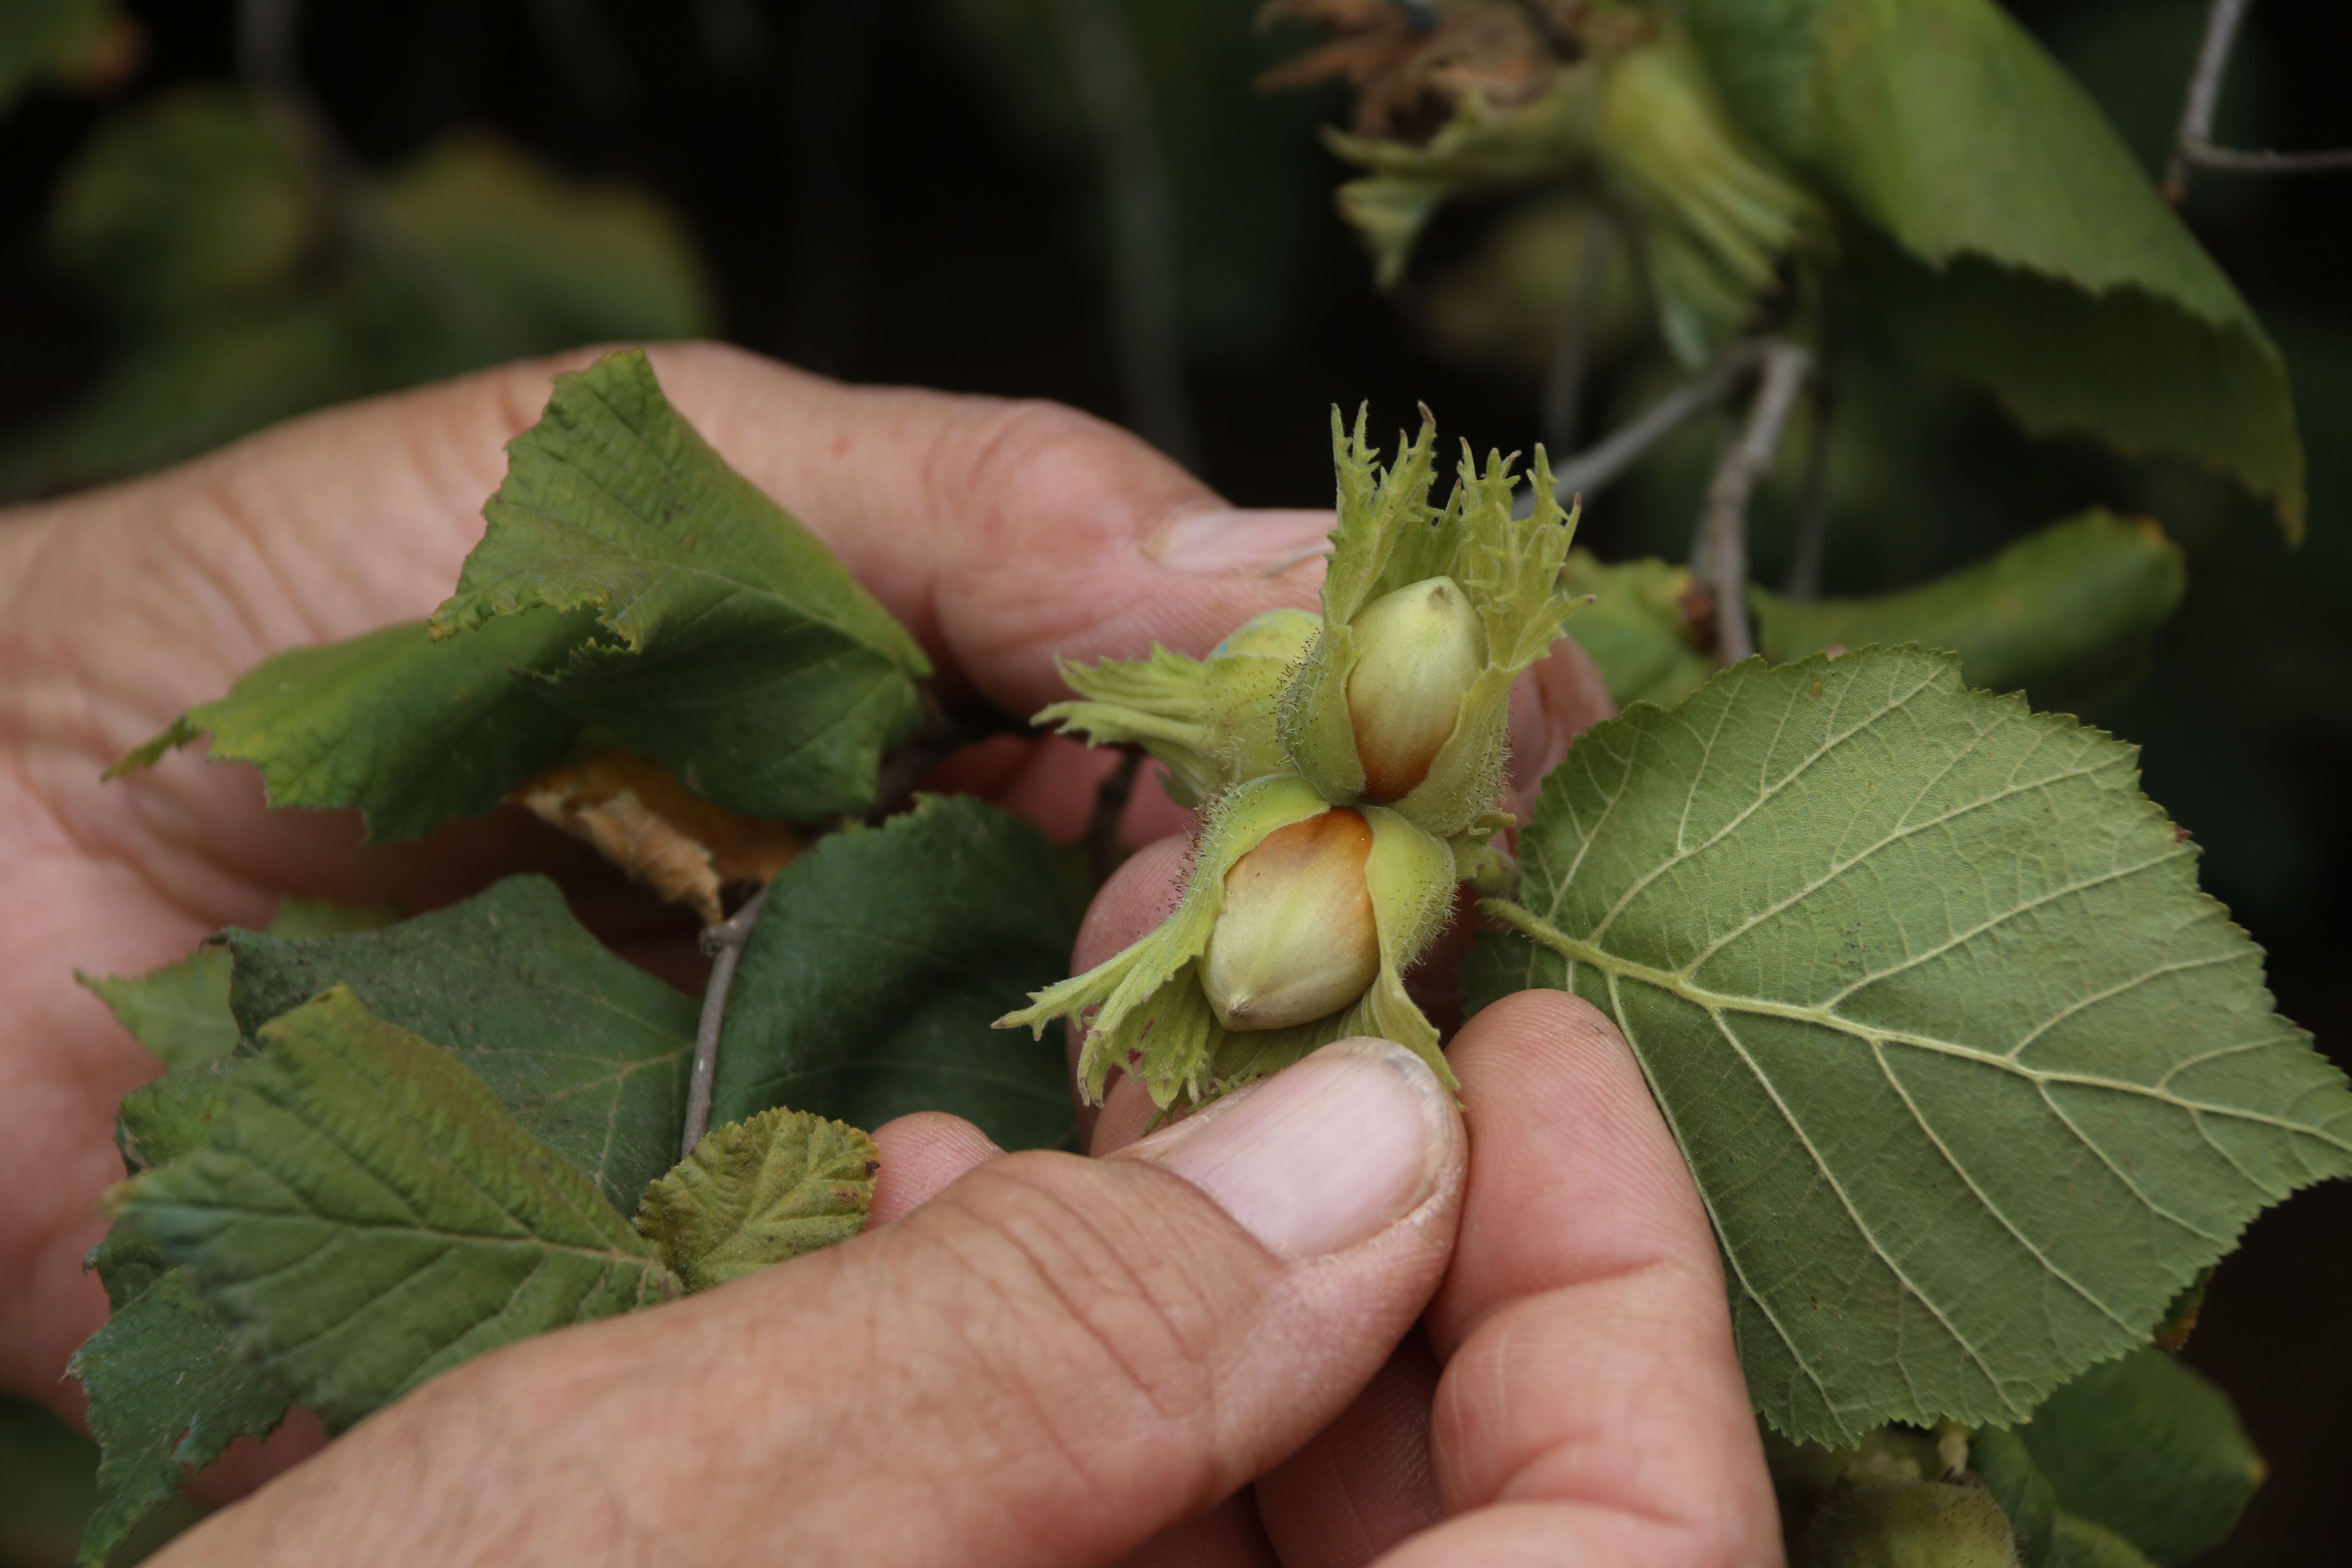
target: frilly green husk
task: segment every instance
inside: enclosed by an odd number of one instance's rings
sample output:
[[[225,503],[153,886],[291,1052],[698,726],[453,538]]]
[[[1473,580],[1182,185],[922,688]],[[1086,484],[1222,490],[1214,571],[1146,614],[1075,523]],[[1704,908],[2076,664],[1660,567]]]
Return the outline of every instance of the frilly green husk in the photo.
[[[1157,1105],[1203,1101],[1301,1058],[1323,1044],[1360,1034],[1393,1039],[1420,1054],[1450,1087],[1454,1081],[1439,1048],[1437,1031],[1404,993],[1402,974],[1443,930],[1450,916],[1456,877],[1452,848],[1384,807],[1360,807],[1374,835],[1366,869],[1382,956],[1378,979],[1353,1005],[1321,1019],[1286,1028],[1241,1032],[1220,1024],[1201,981],[1200,963],[1221,910],[1225,872],[1269,833],[1332,809],[1304,779],[1279,773],[1242,785],[1219,799],[1202,829],[1187,889],[1177,910],[1153,931],[1090,972],[1034,994],[1032,1006],[998,1020],[999,1026],[1027,1026],[1039,1035],[1055,1017],[1084,1020],[1092,1013],[1077,1071],[1086,1099],[1099,1103],[1113,1065],[1141,1079]]]
[[[1510,861],[1489,841],[1513,819],[1496,806],[1507,758],[1507,697],[1517,676],[1547,652],[1578,602],[1559,583],[1577,520],[1552,500],[1550,470],[1539,450],[1530,479],[1537,501],[1531,516],[1515,520],[1513,459],[1491,453],[1482,469],[1465,447],[1455,488],[1443,508],[1431,505],[1435,426],[1430,417],[1384,469],[1360,411],[1352,434],[1333,411],[1339,512],[1319,617],[1291,610],[1257,616],[1199,661],[1156,647],[1148,660],[1064,667],[1080,699],[1050,706],[1037,719],[1095,742],[1141,744],[1169,770],[1171,794],[1204,803],[1204,820],[1182,901],[1160,927],[1090,972],[1034,994],[1031,1005],[997,1021],[1038,1031],[1058,1017],[1086,1029],[1078,1069],[1083,1093],[1099,1101],[1112,1066],[1140,1079],[1159,1106],[1203,1101],[1351,1034],[1381,1035],[1417,1051],[1451,1085],[1435,1028],[1405,993],[1402,977],[1450,921],[1458,881],[1492,892],[1511,881]],[[1361,811],[1375,837],[1365,870],[1380,934],[1379,977],[1353,1005],[1308,1024],[1259,1031],[1232,1031],[1217,1019],[1199,971],[1220,910],[1225,873],[1270,833],[1339,805]],[[1443,575],[1460,584],[1486,635],[1486,660],[1463,700],[1456,724],[1421,784],[1388,805],[1365,801],[1347,681],[1360,654],[1350,625],[1366,605],[1397,588]]]

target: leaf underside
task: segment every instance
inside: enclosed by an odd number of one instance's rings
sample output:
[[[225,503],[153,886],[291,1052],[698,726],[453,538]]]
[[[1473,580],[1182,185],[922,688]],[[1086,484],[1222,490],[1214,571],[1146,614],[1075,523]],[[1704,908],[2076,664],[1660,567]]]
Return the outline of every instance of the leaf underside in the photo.
[[[449,1366],[529,1335],[632,1310],[678,1293],[679,1283],[595,1186],[523,1130],[456,1057],[370,1016],[348,989],[338,988],[266,1026],[259,1055],[236,1070],[205,1147],[122,1188],[121,1204],[229,1323],[242,1354],[292,1397],[341,1430]]]
[[[697,1019],[696,1004],[609,951],[572,918],[557,886],[542,877],[509,877],[465,902],[380,931],[302,940],[235,931],[226,937],[236,964],[230,1004],[247,1036],[336,984],[346,984],[373,1016],[448,1050],[478,1076],[521,1126],[596,1183],[615,1208],[632,1213],[645,1186],[676,1159]]]
[[[2065,717],[1965,689],[1951,657],[1906,647],[1728,670],[1675,710],[1639,707],[1580,736],[1520,838],[1524,906],[1491,905],[1519,934],[1487,933],[1464,975],[1474,1005],[1530,985],[1569,989],[1609,1012],[1627,1036],[1693,1169],[1727,1262],[1741,1360],[1759,1410],[1791,1436],[1841,1445],[1885,1420],[2014,1422],[2074,1373],[2141,1343],[2177,1291],[2232,1244],[2252,1215],[2305,1184],[2352,1171],[2352,1094],[2302,1032],[2273,1013],[2257,948],[2195,884],[2194,851],[2138,789],[2133,750]]]
[[[942,1110],[968,1118],[1004,1149],[1063,1145],[1072,1134],[1069,1076],[1062,1043],[992,1029],[992,1021],[1065,973],[1076,924],[1047,844],[1034,829],[1005,812],[969,797],[924,797],[915,809],[876,827],[826,837],[776,877],[735,979],[720,1047],[714,1097],[714,1121],[743,1121],[782,1104],[869,1129],[913,1110]]]

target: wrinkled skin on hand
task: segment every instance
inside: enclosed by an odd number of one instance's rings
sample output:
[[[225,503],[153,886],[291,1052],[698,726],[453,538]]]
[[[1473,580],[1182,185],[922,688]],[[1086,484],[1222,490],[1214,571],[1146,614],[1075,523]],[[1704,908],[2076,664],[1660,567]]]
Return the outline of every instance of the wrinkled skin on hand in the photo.
[[[877,1131],[884,1159],[871,1236],[673,1308],[544,1338],[461,1367],[181,1542],[173,1562],[292,1562],[320,1551],[383,1563],[732,1560],[750,1542],[855,1527],[858,1557],[919,1563],[987,1539],[986,1562],[1095,1562],[1150,1540],[1138,1561],[1321,1563],[1457,1561],[1480,1549],[1695,1564],[1772,1562],[1778,1542],[1703,1213],[1622,1041],[1572,1000],[1530,995],[1489,1010],[1454,1046],[1471,1136],[1457,1197],[1373,1265],[1386,1317],[1319,1331],[1347,1353],[1250,1372],[1291,1414],[1236,1415],[1233,1429],[1106,1397],[1059,1362],[1052,1385],[1021,1381],[1028,1354],[1075,1302],[1127,1300],[1116,1262],[1140,1241],[1201,1262],[1200,1278],[1149,1273],[1143,1299],[1276,1321],[1305,1309],[1186,1189],[1057,1154],[1001,1157],[967,1123],[919,1115]],[[158,1070],[71,974],[143,972],[225,924],[263,924],[285,894],[432,908],[519,868],[551,869],[609,941],[692,984],[675,921],[580,847],[507,810],[409,844],[364,848],[351,814],[266,811],[255,774],[184,752],[135,779],[100,786],[107,763],[270,653],[425,614],[447,594],[503,469],[502,444],[538,417],[551,372],[588,362],[585,353],[311,416],[159,476],[0,515],[0,1386],[79,1415],[65,1360],[105,1316],[105,1295],[79,1260],[104,1230],[98,1195],[122,1173],[110,1134],[116,1100]],[[1135,658],[1156,639],[1196,656],[1260,610],[1314,604],[1327,512],[1239,512],[1129,437],[1066,408],[888,389],[848,389],[721,347],[655,350],[670,396],[725,457],[822,535],[939,663],[943,700],[1029,714],[1061,694],[1052,658]],[[1061,740],[1002,739],[951,761],[931,784],[982,793],[1073,837],[1112,758]],[[1132,936],[1176,878],[1185,813],[1141,791],[1126,827],[1147,849],[1102,894],[1075,959],[1083,966]],[[1525,679],[1512,708],[1517,788],[1528,790],[1607,701],[1588,662],[1566,646]],[[1142,1181],[1158,1231],[1036,1254],[1039,1215],[1101,1210],[1066,1184]],[[764,1384],[741,1361],[820,1300],[871,1326],[821,1367]],[[258,1453],[246,1446],[205,1479],[210,1496],[229,1496],[318,1446],[299,1418]],[[1224,1398],[1217,1332],[1158,1342],[1166,1389]],[[788,1384],[797,1410],[834,1411],[861,1439],[805,1450],[774,1403]],[[971,1270],[1011,1247],[1040,1295],[978,1291]],[[1129,1425],[1087,1432],[1112,1456],[1075,1468],[1056,1457],[1081,1417]],[[1097,1149],[1133,1140],[1139,1097],[1113,1090]],[[950,1491],[996,1509],[981,1538],[933,1500]],[[1305,1446],[1279,1422],[1319,1410],[1324,1430]],[[929,1479],[912,1499],[884,1496],[887,1472]],[[1371,1370],[1423,1306],[1425,1328]],[[1122,1436],[1156,1462],[1121,1469]]]

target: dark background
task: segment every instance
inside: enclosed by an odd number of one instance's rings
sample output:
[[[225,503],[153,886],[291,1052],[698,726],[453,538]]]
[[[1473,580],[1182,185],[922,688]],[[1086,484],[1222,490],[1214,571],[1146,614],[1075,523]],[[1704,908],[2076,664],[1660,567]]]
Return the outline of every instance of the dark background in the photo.
[[[399,161],[456,127],[491,128],[572,174],[623,177],[669,203],[707,257],[726,338],[844,377],[1059,399],[1117,419],[1124,415],[1103,185],[1052,0],[842,0],[803,5],[738,0],[341,0],[304,19],[301,71],[338,132],[370,165]],[[1833,592],[1890,588],[1982,556],[2003,541],[2095,502],[2157,516],[2189,552],[2189,594],[2138,690],[2095,717],[2144,749],[2147,786],[2204,846],[2203,879],[2269,951],[2281,1008],[2352,1061],[2344,976],[2352,710],[2352,174],[2271,181],[2200,174],[2186,215],[2274,334],[2290,365],[2310,461],[2310,541],[2290,551],[2259,504],[2183,466],[2124,463],[2086,440],[2029,443],[1983,398],[1924,378],[1861,343],[1850,371],[1860,410],[1837,429],[1826,585]],[[1134,0],[1119,7],[1139,48],[1150,127],[1171,186],[1183,394],[1198,471],[1239,503],[1328,504],[1328,408],[1370,400],[1378,424],[1403,424],[1417,399],[1476,444],[1526,447],[1539,428],[1535,374],[1446,345],[1414,296],[1381,297],[1328,195],[1340,172],[1312,133],[1347,112],[1344,94],[1261,95],[1251,78],[1299,46],[1297,35],[1253,36],[1250,0]],[[2219,1275],[2188,1356],[2233,1394],[2273,1473],[2218,1564],[2341,1562],[2352,1467],[2352,1352],[2340,1327],[2352,1289],[2352,1188],[2310,1191],[2263,1218]],[[0,124],[0,444],[91,386],[112,349],[109,319],[45,258],[42,222],[61,175],[98,123],[152,93],[236,76],[236,6],[180,1],[127,5],[145,35],[141,66],[110,94],[35,93]],[[2153,170],[2170,135],[2204,10],[2195,0],[2050,0],[2012,9],[2087,85]],[[2239,145],[2352,145],[2352,6],[2275,0],[2255,10],[2230,78],[2220,132]],[[1604,557],[1683,552],[1715,432],[1697,427],[1591,508],[1580,540]],[[1639,351],[1602,360],[1586,404],[1585,439],[1663,385],[1671,367]],[[1775,582],[1785,563],[1793,457],[1757,509],[1758,576]],[[1442,218],[1414,270],[1428,279],[1467,254],[1496,214]]]

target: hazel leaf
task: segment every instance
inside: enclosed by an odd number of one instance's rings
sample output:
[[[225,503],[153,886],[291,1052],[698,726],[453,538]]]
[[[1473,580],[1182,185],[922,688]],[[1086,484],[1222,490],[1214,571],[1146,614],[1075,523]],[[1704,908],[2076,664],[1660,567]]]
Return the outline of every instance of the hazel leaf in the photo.
[[[2065,1510],[2123,1535],[2161,1568],[2182,1568],[2227,1539],[2264,1477],[2265,1468],[2224,1392],[2191,1368],[2157,1348],[2144,1348],[2093,1368],[2053,1394],[2016,1433]]]
[[[228,1323],[240,1352],[295,1400],[341,1430],[447,1367],[531,1334],[630,1310],[678,1294],[680,1282],[591,1182],[527,1132],[455,1056],[371,1016],[349,989],[340,986],[264,1026],[259,1055],[232,1076],[225,1106],[205,1147],[124,1185],[116,1199]]]
[[[231,962],[227,953],[209,941],[188,957],[138,976],[92,976],[77,971],[76,980],[105,1003],[119,1023],[168,1069],[182,1069],[222,1057],[236,1049],[241,1037],[230,1006]],[[400,918],[390,907],[289,898],[282,901],[268,930],[274,935],[310,936],[377,929]]]
[[[2099,508],[2030,534],[1981,563],[1906,590],[1867,598],[1795,601],[1751,587],[1761,652],[1782,662],[1835,646],[1848,648],[1900,639],[1956,651],[1969,684],[1998,691],[2026,689],[2038,706],[2073,706],[2134,674],[2152,636],[2179,605],[2187,584],[2183,552],[2151,519],[2127,520]]]
[[[1475,1003],[1536,984],[1570,990],[1606,1010],[1627,1037],[1691,1165],[1727,1264],[1739,1349],[1753,1398],[1774,1426],[1836,1445],[1883,1421],[2012,1423],[2086,1367],[2141,1344],[2179,1290],[2234,1243],[2252,1215],[2305,1184],[2352,1172],[2352,1092],[2301,1031],[2273,1013],[2258,949],[2195,884],[2195,849],[2138,790],[2133,750],[2066,717],[1966,689],[1951,656],[1904,647],[1773,667],[1743,662],[1671,710],[1640,706],[1580,737],[1517,842],[1526,870],[1519,903],[1487,902],[1515,932],[1486,936],[1465,979]]]
[[[595,1183],[616,1208],[632,1209],[645,1185],[675,1161],[698,1016],[696,1003],[614,954],[576,921],[552,881],[526,876],[506,879],[471,900],[382,930],[304,939],[233,931],[225,937],[236,964],[230,1005],[247,1036],[334,984],[346,984],[372,1015],[450,1051],[478,1076],[520,1124]]]
[[[2127,453],[2172,452],[2203,463],[2271,500],[2291,539],[2302,534],[2305,463],[2283,358],[2234,287],[2192,236],[2086,93],[2003,8],[1989,0],[1691,0],[1684,12],[1727,99],[1749,127],[1869,226],[1853,245],[1871,310],[1899,347],[1930,367],[1984,384],[2031,432],[2088,431]]]
[[[1076,923],[1044,837],[1011,814],[970,797],[925,797],[908,814],[819,840],[775,878],[737,971],[720,1044],[714,1093],[714,1121],[742,1121],[783,1104],[864,1127],[911,1111],[935,1109],[967,1117],[1004,1149],[1062,1145],[1072,1127],[1067,1064],[1060,1046],[992,1033],[990,1020],[1065,968]]]
[[[635,1225],[692,1292],[706,1289],[856,1236],[866,1225],[878,1158],[872,1138],[856,1127],[780,1107],[712,1129],[674,1169],[647,1186]]]
[[[209,731],[210,758],[250,762],[259,769],[273,807],[358,808],[372,843],[420,837],[447,819],[480,815],[499,804],[516,783],[563,758],[580,724],[525,675],[559,672],[591,629],[592,616],[541,613],[504,619],[478,638],[460,643],[436,643],[422,622],[403,623],[334,644],[290,649],[263,661],[220,699],[194,708],[110,769],[110,778],[138,770]]]
[[[89,1397],[89,1425],[102,1451],[97,1477],[99,1502],[86,1523],[77,1563],[101,1565],[148,1513],[176,1497],[184,1477],[216,1459],[237,1436],[264,1437],[280,1423],[289,1408],[285,1397],[237,1357],[222,1318],[197,1293],[183,1268],[163,1273],[136,1296],[117,1305],[114,1314],[72,1357],[67,1373],[81,1382]]]
[[[455,638],[533,609],[593,613],[599,632],[547,688],[553,700],[633,751],[659,759],[690,791],[751,817],[805,821],[870,805],[881,754],[910,736],[919,717],[916,680],[931,673],[922,650],[815,537],[721,458],[667,401],[642,351],[611,354],[586,371],[559,375],[544,416],[509,446],[509,472],[484,509],[488,529],[465,564],[456,593],[433,616],[433,636]]]

